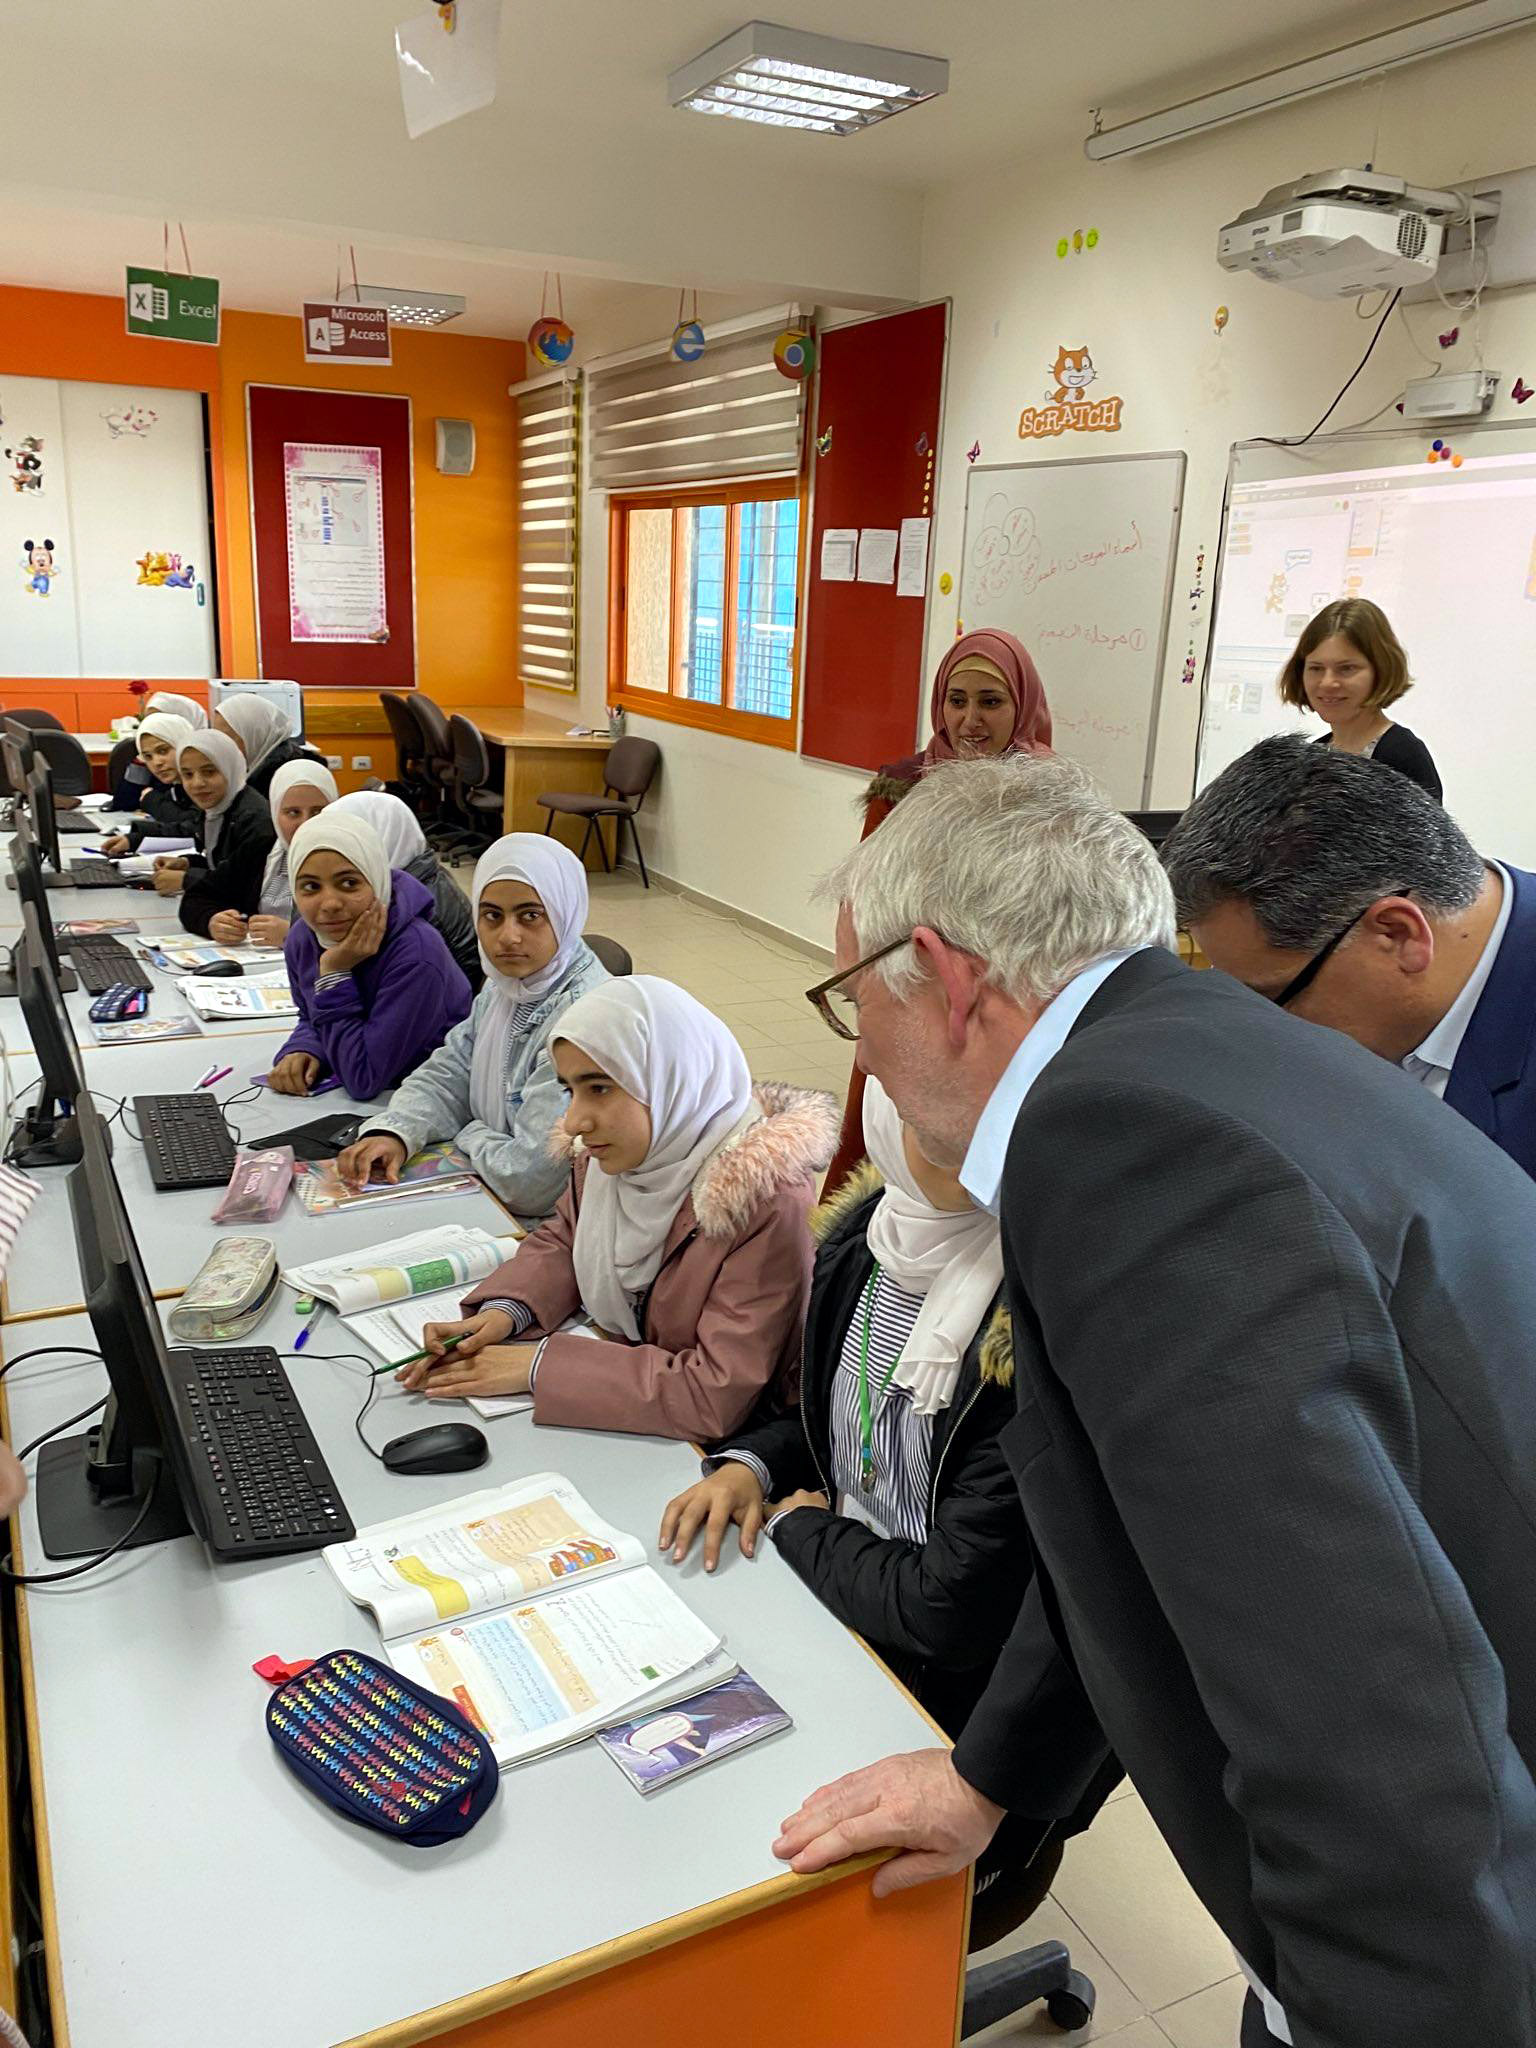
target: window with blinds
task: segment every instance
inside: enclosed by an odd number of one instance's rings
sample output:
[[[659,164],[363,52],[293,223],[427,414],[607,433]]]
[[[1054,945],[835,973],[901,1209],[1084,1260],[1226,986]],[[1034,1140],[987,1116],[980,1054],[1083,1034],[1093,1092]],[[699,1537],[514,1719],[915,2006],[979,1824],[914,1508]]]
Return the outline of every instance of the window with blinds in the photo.
[[[577,688],[576,599],[580,430],[580,378],[559,372],[523,383],[512,390],[518,418],[518,552],[519,560],[518,671],[524,685],[573,691]]]
[[[737,478],[794,475],[800,468],[806,384],[786,378],[776,366],[772,344],[791,316],[783,308],[710,334],[703,354],[690,363],[675,360],[667,343],[618,361],[587,367],[590,483],[610,492],[729,482]]]

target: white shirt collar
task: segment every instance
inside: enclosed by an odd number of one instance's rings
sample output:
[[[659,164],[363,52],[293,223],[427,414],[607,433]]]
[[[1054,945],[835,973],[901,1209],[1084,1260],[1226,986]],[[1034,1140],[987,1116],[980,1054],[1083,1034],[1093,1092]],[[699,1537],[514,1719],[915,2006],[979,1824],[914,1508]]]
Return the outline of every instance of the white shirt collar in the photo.
[[[1411,1074],[1427,1079],[1421,1070],[1428,1069],[1449,1075],[1499,953],[1512,912],[1514,891],[1510,876],[1500,863],[1489,861],[1488,866],[1501,878],[1502,900],[1496,920],[1474,968],[1453,1004],[1416,1049],[1406,1055],[1401,1063]]]
[[[1052,999],[1023,1039],[979,1117],[959,1178],[963,1187],[976,1204],[995,1216],[999,1210],[1004,1163],[1018,1112],[1036,1081],[1063,1045],[1091,998],[1114,971],[1143,946],[1106,955],[1079,971]]]

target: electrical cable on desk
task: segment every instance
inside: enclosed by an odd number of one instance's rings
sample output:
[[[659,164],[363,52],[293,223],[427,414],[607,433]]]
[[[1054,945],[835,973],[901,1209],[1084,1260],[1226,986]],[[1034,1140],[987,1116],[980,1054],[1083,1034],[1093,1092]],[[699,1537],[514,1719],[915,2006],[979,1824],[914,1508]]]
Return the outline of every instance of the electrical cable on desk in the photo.
[[[265,1091],[262,1083],[258,1082],[241,1087],[227,1096],[216,1099],[228,1133],[237,1146],[244,1143],[240,1128],[229,1115],[230,1109],[258,1100]]]
[[[44,1574],[26,1574],[15,1571],[9,1559],[0,1560],[0,1575],[15,1585],[44,1586],[79,1577],[115,1556],[128,1546],[146,1520],[157,1498],[163,1466],[157,1461],[154,1474],[142,1506],[131,1524],[111,1546],[80,1564],[61,1571]]]
[[[105,1408],[109,1397],[104,1395],[85,1409],[56,1424],[16,1452],[18,1460],[23,1460],[46,1443],[77,1423],[87,1420]]]
[[[382,1371],[375,1363],[359,1354],[324,1354],[288,1351],[278,1355],[284,1359],[302,1358],[307,1362],[317,1362],[323,1356],[329,1362],[360,1365],[368,1376],[368,1390],[364,1401],[354,1418],[354,1429],[364,1448],[379,1462],[383,1462],[382,1453],[374,1448],[363,1433],[362,1424],[377,1394]]]

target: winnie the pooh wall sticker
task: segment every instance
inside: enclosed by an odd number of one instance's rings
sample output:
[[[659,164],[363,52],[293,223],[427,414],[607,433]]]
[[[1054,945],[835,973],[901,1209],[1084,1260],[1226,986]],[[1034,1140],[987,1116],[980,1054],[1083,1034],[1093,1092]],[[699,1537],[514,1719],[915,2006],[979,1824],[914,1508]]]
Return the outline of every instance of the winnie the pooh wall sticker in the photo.
[[[1072,346],[1060,345],[1049,373],[1053,381],[1040,407],[1027,407],[1020,413],[1019,438],[1030,439],[1055,437],[1069,431],[1119,431],[1121,424],[1122,400],[1119,396],[1090,398],[1087,391],[1099,376],[1088,345]]]

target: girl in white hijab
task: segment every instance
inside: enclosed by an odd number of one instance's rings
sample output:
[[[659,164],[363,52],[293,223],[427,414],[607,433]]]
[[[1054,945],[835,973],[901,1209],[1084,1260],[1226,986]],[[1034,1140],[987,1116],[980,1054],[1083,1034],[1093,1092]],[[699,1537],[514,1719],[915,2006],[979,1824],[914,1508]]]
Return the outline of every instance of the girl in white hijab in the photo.
[[[270,700],[250,694],[237,694],[224,698],[214,716],[214,729],[227,733],[237,741],[244,755],[248,774],[257,769],[270,753],[289,735],[288,716],[284,708]]]
[[[405,801],[385,791],[354,791],[339,800],[343,813],[365,819],[379,834],[392,868],[412,875],[432,892],[435,906],[433,920],[470,983],[472,991],[479,992],[484,979],[470,904],[455,879],[442,866],[435,852],[428,845],[421,824]]]
[[[167,712],[154,711],[141,719],[135,736],[143,794],[136,800],[145,817],[134,821],[126,832],[112,835],[103,840],[103,853],[112,858],[136,851],[145,837],[195,837],[196,814],[180,787],[178,756],[181,745],[192,738],[193,729],[185,719]]]
[[[162,894],[182,893],[180,919],[186,928],[208,937],[214,916],[231,909],[246,918],[256,909],[267,857],[275,835],[266,801],[246,786],[245,761],[237,744],[227,736],[211,728],[195,732],[179,749],[178,762],[183,789],[200,814],[197,827],[198,849],[194,854],[157,857],[153,886]]]
[[[258,913],[247,930],[235,935],[265,946],[282,945],[295,916],[287,862],[288,845],[299,828],[340,797],[332,771],[324,764],[301,758],[283,764],[274,772],[268,792],[269,807],[277,835],[264,871]]]
[[[769,1382],[790,1377],[797,1358],[811,1247],[804,1227],[817,1172],[835,1141],[839,1116],[831,1097],[783,1087],[754,1090],[744,1054],[726,1026],[685,990],[652,976],[615,979],[573,1005],[560,1024],[553,1057],[570,1098],[562,1129],[582,1155],[555,1215],[463,1303],[464,1322],[427,1326],[425,1360],[401,1373],[404,1384],[433,1396],[534,1393],[536,1421],[710,1439],[740,1425]],[[577,1312],[589,1319],[596,1342],[560,1332]]]
[[[207,729],[209,722],[207,711],[203,705],[187,696],[165,691],[155,691],[148,697],[146,706],[147,712],[172,714],[185,720],[193,730]],[[140,731],[146,722],[141,720]]]
[[[550,1140],[566,1104],[550,1049],[559,1020],[577,1000],[609,979],[581,936],[589,904],[585,871],[576,856],[549,836],[514,833],[492,844],[475,868],[470,898],[485,981],[470,1016],[423,1066],[408,1076],[383,1113],[370,1119],[357,1143],[341,1155],[341,1174],[358,1187],[372,1175],[394,1181],[407,1157],[433,1141],[452,1140],[520,1219],[533,1224],[549,1214],[569,1178],[569,1159],[551,1155]],[[362,806],[359,796],[344,798],[334,810]]]

